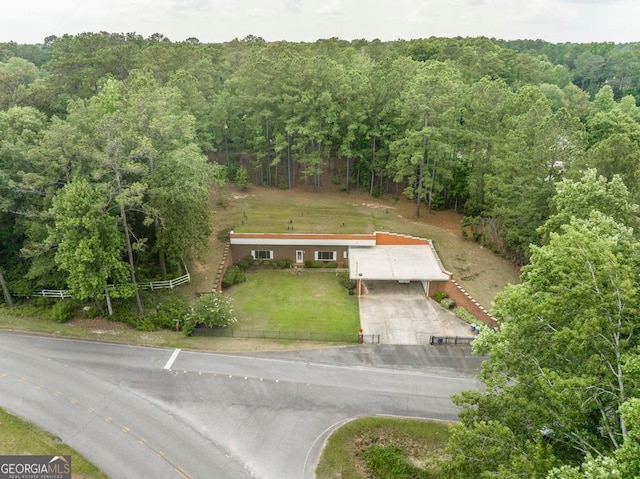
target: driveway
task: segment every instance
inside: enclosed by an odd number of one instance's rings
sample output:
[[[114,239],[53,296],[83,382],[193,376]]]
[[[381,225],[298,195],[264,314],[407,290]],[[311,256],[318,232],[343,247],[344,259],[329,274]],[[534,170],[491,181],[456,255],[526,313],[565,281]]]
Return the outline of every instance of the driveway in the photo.
[[[430,336],[469,337],[473,335],[468,324],[458,318],[452,313],[440,307],[436,302],[425,295],[421,282],[412,282],[404,284],[393,281],[368,281],[366,285],[367,294],[361,295],[359,299],[360,322],[365,335],[365,340],[370,341],[370,335],[374,335],[377,343],[377,334],[381,344],[419,345],[428,344]]]

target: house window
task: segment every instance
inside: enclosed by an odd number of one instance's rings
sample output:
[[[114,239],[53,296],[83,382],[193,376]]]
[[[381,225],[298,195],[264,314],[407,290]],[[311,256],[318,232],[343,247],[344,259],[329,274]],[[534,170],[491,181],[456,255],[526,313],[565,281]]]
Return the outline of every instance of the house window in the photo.
[[[254,250],[256,251],[252,251],[252,257],[255,259],[265,259],[269,260],[273,259],[273,251],[267,250]]]
[[[337,255],[336,251],[316,251],[315,254],[315,259],[318,261],[336,261]]]

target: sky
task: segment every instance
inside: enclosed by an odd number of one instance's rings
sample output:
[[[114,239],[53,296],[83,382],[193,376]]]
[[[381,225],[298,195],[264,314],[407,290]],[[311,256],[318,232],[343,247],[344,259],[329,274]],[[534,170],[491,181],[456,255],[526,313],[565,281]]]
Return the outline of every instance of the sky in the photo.
[[[134,32],[146,37],[159,32],[175,42],[194,37],[203,42],[219,43],[252,35],[271,41],[313,42],[318,39],[336,37],[346,40],[361,39],[387,41],[391,40],[436,37],[474,37],[481,36],[504,39],[542,39],[553,43],[607,41],[619,43],[640,41],[640,1],[636,0],[322,0],[20,0],[3,0],[0,10],[0,42],[42,43],[47,36],[105,31],[115,33]]]

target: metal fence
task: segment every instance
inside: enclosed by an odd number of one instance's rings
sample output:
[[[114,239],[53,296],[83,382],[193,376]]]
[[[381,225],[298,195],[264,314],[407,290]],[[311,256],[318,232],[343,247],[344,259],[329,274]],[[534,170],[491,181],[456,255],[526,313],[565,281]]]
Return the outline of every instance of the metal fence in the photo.
[[[442,336],[430,336],[429,344],[434,345],[469,345],[476,337],[460,337],[454,336],[456,337]]]
[[[349,343],[358,343],[358,333],[327,332],[317,331],[295,331],[273,330],[261,330],[221,328],[196,327],[192,333],[197,336],[208,336],[251,339],[289,340],[300,341],[334,342]],[[367,338],[371,343],[373,340],[372,335],[368,335]]]

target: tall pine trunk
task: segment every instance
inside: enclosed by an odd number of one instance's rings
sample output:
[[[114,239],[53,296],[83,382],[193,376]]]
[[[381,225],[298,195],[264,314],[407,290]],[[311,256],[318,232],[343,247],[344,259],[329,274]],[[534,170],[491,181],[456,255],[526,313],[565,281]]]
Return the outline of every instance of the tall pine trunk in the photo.
[[[7,285],[4,277],[3,274],[2,270],[0,270],[0,285],[2,289],[5,300],[5,304],[6,303],[8,307],[13,307],[13,301]]]
[[[135,269],[132,248],[124,204],[120,203],[120,214],[123,225],[125,236],[128,257],[130,270],[130,275],[134,288],[137,307],[140,314],[143,314],[144,312],[139,293],[135,273]],[[119,170],[116,173],[116,182],[119,194],[122,194],[122,189]]]

